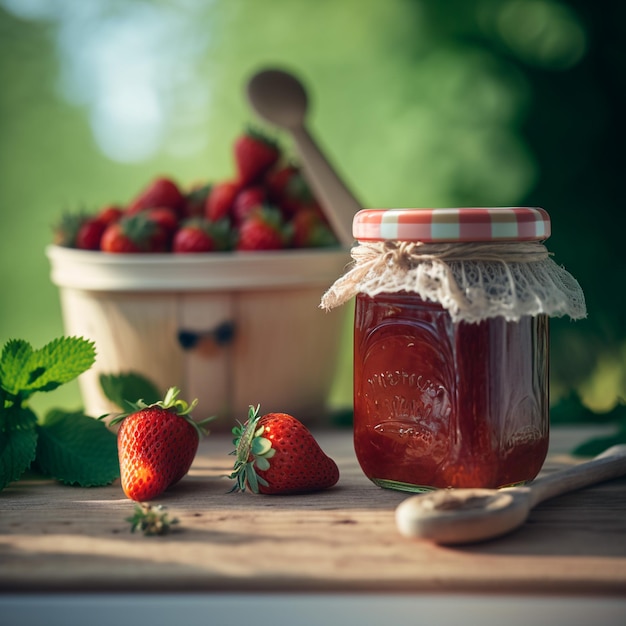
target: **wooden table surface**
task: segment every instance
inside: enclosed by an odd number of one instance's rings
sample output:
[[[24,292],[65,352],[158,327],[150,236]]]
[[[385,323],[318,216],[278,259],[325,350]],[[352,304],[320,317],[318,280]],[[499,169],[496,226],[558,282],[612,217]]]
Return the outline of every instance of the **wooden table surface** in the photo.
[[[0,592],[120,591],[357,592],[367,591],[398,592],[585,594],[625,597],[626,593],[626,477],[546,501],[533,510],[526,524],[510,535],[484,543],[461,547],[442,547],[402,537],[395,528],[394,509],[408,494],[379,489],[363,476],[354,457],[350,430],[314,432],[322,447],[338,464],[342,475],[336,488],[317,494],[282,497],[227,493],[232,482],[222,476],[232,468],[230,435],[215,434],[203,441],[189,476],[156,501],[181,521],[174,533],[156,538],[131,533],[127,519],[134,505],[125,498],[118,483],[102,488],[76,488],[42,480],[23,480],[0,491]],[[565,428],[553,429],[551,451],[544,472],[575,462],[566,452],[587,433]]]

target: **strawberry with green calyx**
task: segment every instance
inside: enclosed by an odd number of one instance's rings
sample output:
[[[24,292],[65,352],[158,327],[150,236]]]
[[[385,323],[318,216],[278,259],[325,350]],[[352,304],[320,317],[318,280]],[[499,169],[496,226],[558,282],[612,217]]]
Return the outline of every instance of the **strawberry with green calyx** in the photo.
[[[175,234],[172,244],[172,252],[176,254],[202,253],[211,252],[216,250],[216,244],[208,229],[208,220],[199,220],[193,219],[184,223]]]
[[[123,215],[123,210],[115,205],[108,205],[99,210],[96,215],[82,218],[82,222],[76,234],[74,245],[77,249],[86,250],[100,250],[102,237],[108,226],[119,221]]]
[[[63,214],[59,220],[53,227],[53,241],[55,245],[74,248],[76,244],[78,234],[81,228],[90,217],[86,211],[82,210],[77,212],[67,212]]]
[[[121,209],[109,205],[94,215],[82,210],[72,213],[64,214],[54,228],[54,244],[84,250],[99,250],[104,232],[109,225],[117,221],[121,215]]]
[[[258,407],[250,406],[247,421],[233,428],[235,450],[231,453],[237,457],[230,477],[236,481],[231,491],[245,492],[247,488],[254,493],[269,494],[283,494],[302,493],[323,490],[336,484],[339,478],[339,471],[335,462],[324,453],[310,431],[298,420],[289,414],[281,413],[270,413],[260,416]]]
[[[251,212],[240,226],[235,250],[242,251],[257,251],[278,250],[286,248],[290,243],[292,232],[291,228],[284,220],[279,210],[274,207],[265,206]]]
[[[290,162],[286,164],[280,164],[267,173],[265,179],[265,185],[268,191],[269,196],[271,200],[278,203],[284,196],[288,195],[292,180],[299,175],[299,167],[294,163]]]
[[[122,208],[116,205],[106,205],[97,213],[96,218],[99,221],[107,225],[118,221],[123,216],[124,212]]]
[[[102,235],[100,247],[102,251],[112,253],[130,253],[165,252],[168,247],[170,236],[166,228],[156,220],[151,218],[148,211],[143,211],[133,215],[127,215],[118,221],[111,224],[107,227]]]
[[[229,221],[226,218],[213,223],[203,218],[191,218],[183,222],[183,223],[174,235],[172,246],[172,252],[177,254],[186,253],[198,253],[229,250],[231,246],[232,235]]]
[[[100,243],[100,249],[102,252],[123,254],[132,253],[139,253],[144,251],[136,241],[137,237],[133,232],[129,232],[121,223],[113,223],[107,227],[102,235]]]
[[[294,164],[288,164],[282,167],[274,169],[267,174],[266,179],[266,184],[271,202],[280,208],[286,218],[292,217],[301,209],[315,206],[317,203],[315,198],[299,167]]]
[[[245,221],[246,217],[253,211],[261,208],[265,205],[267,193],[264,187],[259,185],[242,189],[237,195],[232,206],[231,214],[233,223],[238,226]]]
[[[242,135],[237,138],[234,144],[234,158],[239,182],[243,188],[261,180],[266,173],[277,163],[280,157],[280,150],[278,143],[261,131],[249,127]]]
[[[212,186],[209,182],[205,184],[198,184],[185,194],[185,207],[184,214],[185,218],[200,217],[204,215],[206,201],[211,191]]]
[[[118,416],[109,423],[113,425],[121,423],[118,433],[118,454],[122,489],[127,497],[138,502],[148,501],[160,495],[167,489],[182,479],[188,472],[195,457],[201,436],[206,433],[206,425],[212,418],[196,423],[190,415],[197,403],[196,399],[191,405],[177,398],[180,390],[172,386],[168,391],[164,399],[148,406],[142,401],[129,405],[134,409],[131,413]]]
[[[146,210],[145,214],[148,219],[158,224],[168,233],[173,234],[177,229],[179,227],[180,221],[179,217],[173,209],[166,207],[155,207],[150,209]]]
[[[82,223],[76,235],[75,246],[77,249],[86,250],[99,250],[100,248],[102,236],[107,227],[107,224],[97,218],[89,218]]]
[[[335,246],[339,243],[328,222],[317,206],[301,209],[295,214],[290,223],[293,229],[292,246],[295,248],[314,248]]]
[[[172,240],[180,225],[180,220],[177,214],[173,209],[166,207],[156,207],[151,209],[146,210],[145,214],[148,220],[156,224],[156,227],[150,240],[150,251],[159,252],[169,252],[171,248]]]

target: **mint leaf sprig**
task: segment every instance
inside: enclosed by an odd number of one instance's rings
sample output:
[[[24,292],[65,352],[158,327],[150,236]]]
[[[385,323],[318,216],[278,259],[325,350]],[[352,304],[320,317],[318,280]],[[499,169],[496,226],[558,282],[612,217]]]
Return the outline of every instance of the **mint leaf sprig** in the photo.
[[[19,478],[32,465],[44,473],[65,483],[91,486],[107,484],[113,481],[119,474],[115,435],[102,423],[80,412],[69,413],[58,410],[51,410],[41,421],[29,406],[30,397],[37,392],[49,392],[74,379],[93,365],[96,353],[93,342],[77,337],[60,337],[36,351],[26,340],[14,339],[7,342],[0,355],[0,490]]]
[[[11,404],[20,405],[34,393],[51,391],[72,380],[92,366],[95,360],[95,350],[93,342],[77,337],[61,337],[52,341],[39,350],[34,350],[26,340],[11,340],[6,343],[0,357],[0,384],[5,401]]]

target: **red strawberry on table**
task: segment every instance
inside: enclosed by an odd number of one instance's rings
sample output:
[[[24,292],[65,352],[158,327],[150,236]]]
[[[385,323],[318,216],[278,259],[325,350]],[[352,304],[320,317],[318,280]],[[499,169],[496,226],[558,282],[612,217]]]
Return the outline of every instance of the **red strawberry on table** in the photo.
[[[243,187],[248,186],[260,180],[265,174],[278,160],[280,156],[280,151],[277,143],[258,130],[248,129],[244,134],[237,138],[234,144],[234,150],[235,164],[239,181]]]
[[[237,480],[231,491],[244,491],[248,489],[254,493],[271,494],[301,493],[321,490],[331,487],[336,484],[339,478],[339,471],[335,462],[324,453],[310,431],[298,420],[289,414],[281,413],[270,413],[260,416],[258,407],[250,406],[247,422],[233,428],[236,460],[230,478]]]
[[[198,423],[194,422],[190,414],[196,405],[196,400],[191,405],[177,398],[179,390],[174,387],[169,389],[163,400],[151,405],[146,405],[141,400],[134,405],[135,411],[130,414],[120,416],[111,421],[111,424],[121,423],[118,433],[118,451],[122,489],[128,498],[140,502],[151,500],[182,479],[188,472],[196,454],[201,435],[205,433],[205,424],[208,420]]]

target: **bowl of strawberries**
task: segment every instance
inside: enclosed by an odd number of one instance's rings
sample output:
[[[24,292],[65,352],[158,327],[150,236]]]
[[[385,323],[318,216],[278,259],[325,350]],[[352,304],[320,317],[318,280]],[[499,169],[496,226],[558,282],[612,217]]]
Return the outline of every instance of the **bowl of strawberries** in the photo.
[[[198,416],[245,417],[250,404],[261,404],[265,410],[289,411],[310,420],[325,415],[344,325],[342,314],[324,312],[318,307],[322,295],[349,262],[349,252],[341,246],[297,163],[285,159],[279,145],[260,132],[247,130],[234,143],[235,174],[231,179],[203,183],[186,188],[170,177],[156,176],[125,205],[108,205],[92,213],[76,213],[63,216],[55,227],[54,242],[45,250],[51,266],[51,280],[59,289],[65,332],[94,340],[98,356],[95,365],[78,380],[87,413],[97,415],[116,410],[103,395],[100,376],[136,372],[162,389],[178,386],[187,397],[198,398]]]

